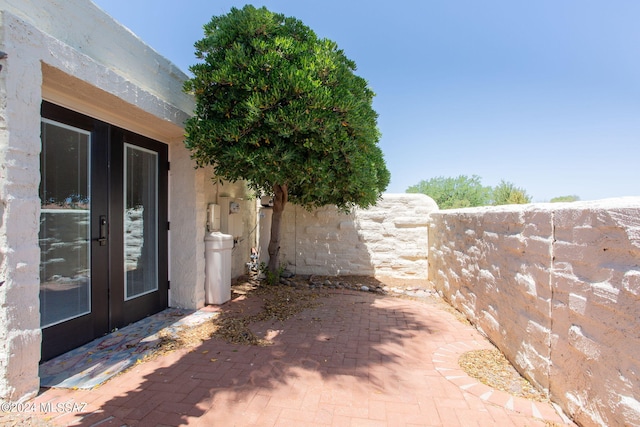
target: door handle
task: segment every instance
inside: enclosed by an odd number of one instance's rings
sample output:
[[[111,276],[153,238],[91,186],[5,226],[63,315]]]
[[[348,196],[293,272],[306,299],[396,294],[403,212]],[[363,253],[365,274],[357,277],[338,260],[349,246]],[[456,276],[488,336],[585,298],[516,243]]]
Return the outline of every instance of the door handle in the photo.
[[[99,237],[100,238],[96,239],[99,243],[100,246],[105,246],[107,243],[107,219],[105,215],[101,215],[99,218]]]

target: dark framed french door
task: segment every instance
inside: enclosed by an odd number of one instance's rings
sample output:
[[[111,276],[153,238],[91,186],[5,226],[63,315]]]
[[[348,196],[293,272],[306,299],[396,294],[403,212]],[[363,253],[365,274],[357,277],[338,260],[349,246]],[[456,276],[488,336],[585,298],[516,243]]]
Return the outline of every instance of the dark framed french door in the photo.
[[[42,335],[42,362],[124,326],[166,308],[168,303],[167,214],[168,156],[167,145],[48,102],[42,102],[41,198],[40,241],[41,254],[40,273],[40,304]]]

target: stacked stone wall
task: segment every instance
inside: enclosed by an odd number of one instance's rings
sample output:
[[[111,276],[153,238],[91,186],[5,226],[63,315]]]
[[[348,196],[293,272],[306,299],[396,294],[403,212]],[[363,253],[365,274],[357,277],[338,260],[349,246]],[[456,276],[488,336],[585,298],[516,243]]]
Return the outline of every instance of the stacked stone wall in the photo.
[[[581,425],[640,425],[640,267],[640,198],[628,198],[568,204],[547,204],[440,211],[431,214],[429,238],[429,277],[439,291],[497,345],[520,371],[542,389]]]
[[[341,275],[368,275],[427,279],[428,214],[438,207],[428,196],[417,194],[385,194],[376,206],[366,209],[356,209],[349,214],[342,213],[334,207],[329,206],[311,212],[294,205],[288,205],[283,215],[283,223],[280,259],[286,268],[298,274]]]
[[[564,397],[566,407],[576,420],[586,425],[640,425],[640,199],[633,204],[604,204],[581,210],[564,209],[554,213],[554,228],[553,265],[551,277],[554,293],[553,307],[554,343],[551,356],[550,385],[553,394]]]

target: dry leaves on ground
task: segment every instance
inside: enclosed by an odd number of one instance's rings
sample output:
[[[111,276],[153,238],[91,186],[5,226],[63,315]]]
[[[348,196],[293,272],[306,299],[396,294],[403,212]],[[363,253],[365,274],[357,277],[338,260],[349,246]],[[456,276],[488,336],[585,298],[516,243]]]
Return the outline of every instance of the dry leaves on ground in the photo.
[[[15,413],[0,413],[0,425],[6,427],[51,427],[55,425],[46,420],[38,418],[35,414]]]
[[[213,335],[221,338],[230,343],[249,345],[271,345],[270,341],[255,335],[250,328],[251,324],[258,322],[271,320],[284,321],[306,309],[319,306],[319,292],[315,291],[298,289],[286,286],[270,286],[266,287],[259,287],[252,292],[264,301],[260,313],[248,315],[224,314],[219,318],[213,320],[216,327]]]
[[[165,354],[178,349],[195,347],[211,337],[215,330],[215,324],[211,321],[206,321],[201,324],[190,327],[185,327],[176,333],[172,333],[163,331],[159,332],[160,341],[152,353],[141,361],[143,362],[160,355]]]
[[[161,334],[159,343],[151,358],[177,349],[194,347],[213,336],[218,337],[230,343],[248,345],[270,345],[271,342],[254,334],[250,327],[252,323],[271,320],[284,321],[308,308],[316,307],[321,304],[318,300],[320,293],[316,291],[301,289],[285,286],[261,286],[247,282],[234,286],[234,292],[238,295],[245,295],[250,293],[262,299],[263,303],[261,310],[254,314],[244,314],[230,310],[200,325],[179,331],[177,336],[169,334]]]

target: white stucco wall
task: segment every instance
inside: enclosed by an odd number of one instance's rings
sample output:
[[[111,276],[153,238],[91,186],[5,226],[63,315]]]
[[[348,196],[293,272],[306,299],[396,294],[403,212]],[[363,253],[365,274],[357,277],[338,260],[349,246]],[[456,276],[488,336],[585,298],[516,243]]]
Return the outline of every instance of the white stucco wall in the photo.
[[[256,247],[257,243],[256,225],[257,221],[257,211],[255,198],[248,191],[244,182],[237,182],[232,184],[226,183],[220,186],[216,186],[216,197],[211,198],[212,202],[220,205],[222,210],[221,227],[221,232],[234,236],[234,246],[232,250],[232,256],[231,277],[236,278],[248,273],[247,263],[250,261],[251,249]],[[229,210],[228,202],[233,202],[239,204],[239,212],[230,214]],[[228,217],[225,222],[225,215]]]
[[[0,281],[0,380],[0,398],[15,400],[37,392],[39,385],[37,370],[40,357],[39,292],[39,269],[40,253],[38,243],[40,201],[38,196],[39,174],[40,130],[39,105],[41,81],[40,73],[31,73],[32,69],[40,70],[39,61],[19,49],[27,28],[5,12],[0,17],[0,50],[10,53],[8,58],[0,61],[3,66],[0,76]]]
[[[150,99],[155,98],[167,101],[176,107],[176,111],[169,113],[179,120],[175,122],[180,125],[183,117],[178,117],[192,110],[193,102],[191,98],[182,93],[182,85],[175,83],[183,81],[186,75],[167,59],[161,56],[129,30],[118,23],[89,0],[1,0],[0,9],[10,11],[18,18],[35,26],[38,32],[46,33],[73,50],[75,54],[84,55],[102,67],[115,72],[119,78],[130,82],[131,86],[142,88],[151,94]],[[152,101],[143,107],[157,110],[153,113],[159,117],[163,117],[156,108],[161,107]],[[112,79],[116,76],[108,76],[103,72],[95,78],[102,79]],[[56,56],[63,52],[56,51]]]
[[[523,374],[548,392],[576,421],[585,426],[640,425],[640,197],[589,202],[496,207],[440,211],[431,214],[429,238],[429,277],[439,291],[497,345]]]
[[[250,249],[255,246],[255,237],[256,211],[255,204],[248,196],[243,182],[221,184],[212,181],[213,172],[211,167],[195,169],[189,153],[182,143],[172,150],[171,167],[171,183],[170,204],[171,224],[170,249],[171,283],[170,306],[192,309],[204,307],[204,291],[206,278],[205,274],[205,247],[204,240],[207,230],[207,204],[221,204],[221,197],[229,197],[241,204],[241,216],[243,232],[232,251],[231,277],[235,278],[246,273],[246,264],[250,258]]]
[[[427,278],[427,226],[429,213],[437,209],[435,202],[429,197],[419,194],[385,194],[377,205],[366,210],[356,209],[350,214],[341,213],[335,207],[329,206],[311,212],[294,205],[287,205],[283,217],[283,222],[280,261],[290,270],[298,274],[343,275],[368,275],[411,278]],[[262,248],[260,252],[266,252],[266,248]]]

